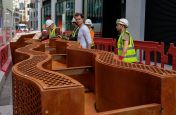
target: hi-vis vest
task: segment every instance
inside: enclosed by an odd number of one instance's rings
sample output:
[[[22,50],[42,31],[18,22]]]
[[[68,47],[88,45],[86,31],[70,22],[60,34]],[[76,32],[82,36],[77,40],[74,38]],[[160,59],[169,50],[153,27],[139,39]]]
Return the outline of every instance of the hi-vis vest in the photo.
[[[129,37],[129,42],[128,46],[127,51],[122,61],[125,62],[137,62],[136,52],[135,52],[133,40],[131,35],[128,31],[124,31],[126,32],[121,33],[120,37],[119,37],[117,45],[118,49],[118,56],[120,56],[122,54],[124,46],[124,39],[126,33]]]
[[[50,31],[49,32],[49,38],[52,38],[57,37],[56,34],[56,27],[54,25],[54,28]]]
[[[76,37],[78,33],[79,27],[75,27],[77,28],[74,28],[73,32],[71,34],[72,37]]]

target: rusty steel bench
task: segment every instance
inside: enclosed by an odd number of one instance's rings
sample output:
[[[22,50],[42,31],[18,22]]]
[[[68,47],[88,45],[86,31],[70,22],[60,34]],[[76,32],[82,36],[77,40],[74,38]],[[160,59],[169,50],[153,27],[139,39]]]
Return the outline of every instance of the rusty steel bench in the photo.
[[[45,52],[38,51],[32,50],[38,47],[41,43],[35,43],[33,44],[27,45],[24,47],[19,48],[15,50],[15,58],[19,58],[21,59],[17,59],[16,63],[13,67],[13,107],[13,111],[14,115],[23,114],[38,114],[36,115],[45,114],[63,114],[61,113],[67,114],[74,113],[78,115],[82,115],[84,111],[84,99],[83,86],[79,83],[71,78],[68,77],[62,74],[50,71],[44,68],[49,68],[48,63],[51,59],[51,55],[45,53]]]
[[[94,115],[163,115],[176,115],[176,109],[175,107],[176,103],[175,89],[176,83],[176,72],[162,69],[154,66],[140,64],[119,62],[114,54],[109,52],[95,49],[82,49],[78,43],[57,39],[55,42],[55,54],[52,54],[43,50],[43,43],[37,42],[32,42],[30,43],[26,41],[26,45],[21,47],[16,47],[14,50],[16,63],[13,67],[13,109],[14,115],[21,114],[38,114],[36,115],[44,114],[55,115],[53,114],[70,115],[72,114],[77,115]],[[86,112],[88,110],[83,107],[86,105],[84,87],[89,88],[95,97],[95,106],[96,112],[92,113]],[[57,61],[67,66],[61,68],[59,64],[57,69],[52,68],[53,61]],[[18,43],[13,43],[15,47]]]

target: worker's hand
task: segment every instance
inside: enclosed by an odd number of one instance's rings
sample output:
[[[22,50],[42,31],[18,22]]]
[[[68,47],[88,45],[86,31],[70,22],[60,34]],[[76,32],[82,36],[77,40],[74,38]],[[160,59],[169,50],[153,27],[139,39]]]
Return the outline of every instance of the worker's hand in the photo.
[[[119,56],[119,60],[122,61],[124,57],[123,56]]]

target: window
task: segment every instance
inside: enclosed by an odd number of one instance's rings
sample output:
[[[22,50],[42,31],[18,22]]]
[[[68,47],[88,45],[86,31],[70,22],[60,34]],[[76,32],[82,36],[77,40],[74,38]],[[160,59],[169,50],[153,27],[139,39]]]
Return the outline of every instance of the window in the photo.
[[[103,4],[103,0],[87,0],[87,6],[84,8],[87,8],[87,18],[90,18],[94,23],[98,23],[102,22],[102,18]]]
[[[71,26],[71,21],[75,12],[75,0],[61,0],[63,1],[58,1],[56,4],[56,15],[57,25],[62,25],[62,21],[61,21],[63,17],[62,18],[63,14],[65,14],[65,22],[66,28],[64,29],[69,30],[70,30],[72,25]]]
[[[44,6],[44,16],[48,16],[51,15],[51,4],[48,4]]]

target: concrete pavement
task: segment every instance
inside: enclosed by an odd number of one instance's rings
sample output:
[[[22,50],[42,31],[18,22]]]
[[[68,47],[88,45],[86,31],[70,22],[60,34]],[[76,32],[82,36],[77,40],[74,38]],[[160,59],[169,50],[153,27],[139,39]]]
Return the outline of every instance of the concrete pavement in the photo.
[[[12,107],[13,109],[12,102],[12,72],[10,71],[8,76],[6,77],[4,82],[3,84],[2,91],[0,93],[0,115],[13,115]]]

